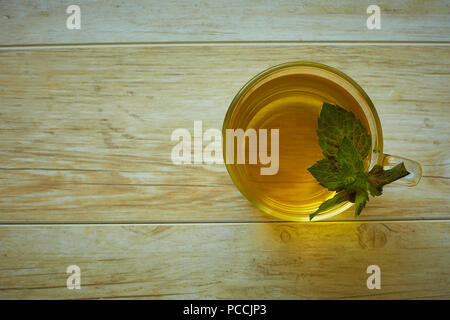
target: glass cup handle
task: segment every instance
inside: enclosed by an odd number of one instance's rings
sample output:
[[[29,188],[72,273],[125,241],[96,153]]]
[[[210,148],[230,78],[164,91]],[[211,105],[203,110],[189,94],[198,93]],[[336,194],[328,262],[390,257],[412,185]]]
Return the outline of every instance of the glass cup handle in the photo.
[[[388,154],[384,154],[384,156],[382,164],[384,169],[389,169],[402,162],[403,162],[407,170],[407,171],[411,173],[395,182],[397,183],[411,187],[416,186],[419,182],[422,176],[422,167],[418,162],[401,157],[397,156],[393,156]]]

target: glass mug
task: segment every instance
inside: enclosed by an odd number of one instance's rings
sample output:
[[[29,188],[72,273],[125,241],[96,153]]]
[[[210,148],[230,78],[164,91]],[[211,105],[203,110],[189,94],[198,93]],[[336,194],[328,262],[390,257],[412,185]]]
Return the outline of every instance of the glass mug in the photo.
[[[375,108],[369,97],[357,83],[339,70],[322,64],[310,62],[293,62],[274,66],[260,73],[245,84],[232,101],[225,117],[222,130],[223,140],[223,154],[227,170],[233,182],[244,196],[257,208],[275,217],[292,221],[309,221],[309,215],[314,212],[323,201],[332,197],[335,193],[319,185],[306,169],[324,157],[320,149],[316,132],[318,119],[323,101],[335,104],[353,112],[371,134],[372,140],[369,156],[364,160],[367,171],[377,164],[389,169],[402,161],[410,174],[398,181],[408,186],[415,186],[419,182],[422,172],[420,164],[414,161],[383,153],[383,140],[381,124]],[[279,169],[275,175],[259,175],[259,169],[265,165],[229,163],[226,158],[227,148],[227,129],[241,129],[245,132],[249,129],[254,129],[257,133],[261,129],[265,129],[269,132],[274,129],[279,129]],[[346,201],[318,214],[313,220],[320,220],[332,217],[350,208],[354,204]],[[245,149],[247,159],[250,153],[245,138],[236,146],[236,150]],[[271,149],[270,139],[266,139],[268,154]]]

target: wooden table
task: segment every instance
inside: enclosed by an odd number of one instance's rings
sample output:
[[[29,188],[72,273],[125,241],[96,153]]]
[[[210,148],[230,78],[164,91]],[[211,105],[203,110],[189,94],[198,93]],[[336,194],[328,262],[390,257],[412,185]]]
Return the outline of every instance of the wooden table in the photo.
[[[368,1],[256,1],[81,1],[81,30],[66,29],[66,4],[43,1],[2,1],[0,5],[0,298],[62,298],[67,299],[106,298],[182,299],[187,298],[249,299],[372,298],[450,298],[449,271],[450,256],[449,165],[450,1],[376,1],[381,9],[381,30],[369,30],[366,25]],[[424,176],[417,187],[409,188],[396,184],[386,187],[384,196],[371,200],[361,217],[355,220],[351,210],[323,223],[295,223],[277,220],[253,208],[233,185],[223,165],[173,165],[170,155],[174,144],[170,138],[175,127],[193,130],[194,120],[203,120],[203,129],[220,128],[231,99],[247,80],[267,67],[292,60],[309,60],[331,65],[347,73],[363,87],[375,103],[383,125],[385,151],[421,162]],[[81,270],[81,290],[67,290],[67,266],[76,264]],[[381,267],[381,290],[369,290],[366,285],[368,265]]]

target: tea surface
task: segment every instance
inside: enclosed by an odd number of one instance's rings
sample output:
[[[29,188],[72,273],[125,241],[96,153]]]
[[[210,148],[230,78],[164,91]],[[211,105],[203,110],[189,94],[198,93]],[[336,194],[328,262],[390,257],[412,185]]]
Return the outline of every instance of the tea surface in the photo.
[[[316,130],[318,125],[317,121],[322,107],[323,102],[337,104],[354,113],[368,129],[367,121],[362,110],[356,100],[345,90],[335,83],[325,78],[312,75],[291,74],[272,79],[256,89],[246,96],[237,107],[236,111],[242,110],[242,114],[235,117],[234,128],[253,129],[267,129],[270,134],[270,129],[279,129],[279,169],[276,175],[260,175],[260,168],[269,165],[253,164],[237,164],[233,165],[238,173],[238,178],[252,196],[270,205],[301,214],[311,213],[323,202],[335,194],[319,185],[307,169],[323,157],[318,141]],[[272,147],[268,137],[268,147],[269,153]],[[245,149],[248,158],[248,140]]]

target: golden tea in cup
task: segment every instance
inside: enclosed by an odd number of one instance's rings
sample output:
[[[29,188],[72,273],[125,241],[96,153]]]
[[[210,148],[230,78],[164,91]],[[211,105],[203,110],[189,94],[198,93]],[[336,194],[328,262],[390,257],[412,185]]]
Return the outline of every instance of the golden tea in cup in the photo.
[[[273,67],[257,75],[242,88],[231,103],[223,124],[224,156],[226,155],[226,146],[233,137],[226,134],[228,129],[256,130],[265,129],[269,133],[278,128],[278,169],[276,174],[262,175],[260,170],[268,165],[259,163],[237,163],[225,158],[226,167],[233,181],[240,191],[257,207],[263,211],[277,217],[290,220],[303,221],[309,220],[309,214],[315,212],[321,203],[334,196],[335,191],[330,191],[319,184],[307,169],[323,158],[317,135],[318,119],[324,102],[340,106],[354,114],[362,123],[372,137],[370,155],[364,160],[367,171],[376,164],[391,166],[403,160],[411,174],[405,178],[411,186],[417,184],[421,174],[420,165],[415,162],[401,158],[383,155],[382,151],[383,143],[380,121],[371,100],[359,85],[343,73],[331,67],[311,62],[294,62]],[[353,205],[349,202],[345,202],[318,215],[318,220],[338,214]],[[255,151],[250,149],[249,139],[234,140],[235,151],[244,150],[248,160]],[[271,139],[267,138],[267,150],[272,150]]]

